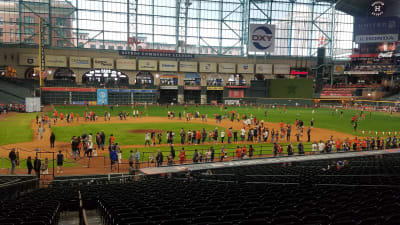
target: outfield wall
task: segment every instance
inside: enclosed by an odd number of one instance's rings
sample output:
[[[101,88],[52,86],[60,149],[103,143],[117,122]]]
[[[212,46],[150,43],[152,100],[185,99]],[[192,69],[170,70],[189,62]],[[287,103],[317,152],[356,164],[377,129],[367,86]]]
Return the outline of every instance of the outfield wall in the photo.
[[[283,79],[277,79],[273,80],[270,80],[269,91],[269,96],[267,97],[274,98],[301,98],[312,99],[313,89],[313,81],[310,79],[295,79],[291,80]]]

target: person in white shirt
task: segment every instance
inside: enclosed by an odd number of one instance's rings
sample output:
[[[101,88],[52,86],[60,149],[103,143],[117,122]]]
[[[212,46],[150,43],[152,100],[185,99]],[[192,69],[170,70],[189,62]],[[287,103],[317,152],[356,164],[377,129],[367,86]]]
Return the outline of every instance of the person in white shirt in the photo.
[[[322,140],[321,140],[319,144],[318,145],[319,153],[324,152],[325,149],[325,145]]]
[[[244,141],[245,140],[245,136],[246,132],[244,128],[242,128],[241,131],[241,141]]]
[[[268,140],[269,134],[268,130],[265,130],[264,135],[264,142],[267,142]]]
[[[224,143],[225,132],[223,131],[221,131],[221,143]]]
[[[312,154],[316,154],[317,152],[318,146],[316,142],[314,141],[312,144]]]

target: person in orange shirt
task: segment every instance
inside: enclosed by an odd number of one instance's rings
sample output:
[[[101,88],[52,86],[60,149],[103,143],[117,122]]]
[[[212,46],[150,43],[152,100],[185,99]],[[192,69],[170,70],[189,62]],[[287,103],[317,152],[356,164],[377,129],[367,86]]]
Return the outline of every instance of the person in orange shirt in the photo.
[[[200,144],[201,138],[201,133],[199,129],[196,134],[197,144]]]
[[[367,148],[367,141],[364,139],[361,144],[362,149],[364,152]]]
[[[74,118],[74,113],[72,111],[70,115],[71,119],[71,122],[73,122]]]
[[[62,112],[60,115],[60,120],[63,120],[64,116],[64,114]]]
[[[79,114],[76,114],[76,121],[79,122]]]
[[[115,136],[114,138],[113,134],[111,134],[109,140],[109,145],[112,145],[115,141]]]

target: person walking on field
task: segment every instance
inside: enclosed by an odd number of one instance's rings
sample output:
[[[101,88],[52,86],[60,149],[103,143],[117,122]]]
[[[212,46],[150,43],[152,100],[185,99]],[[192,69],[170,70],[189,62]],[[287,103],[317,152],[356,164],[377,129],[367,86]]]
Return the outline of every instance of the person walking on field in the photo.
[[[11,163],[11,174],[14,174],[14,172],[16,164],[16,160],[17,156],[16,155],[15,150],[16,149],[12,148],[9,154],[9,158]]]
[[[64,157],[61,151],[61,149],[57,155],[57,174],[63,173],[63,165]]]
[[[148,132],[146,132],[145,137],[145,147],[146,145],[150,146],[150,133]]]
[[[53,131],[50,136],[50,147],[53,148],[54,148],[55,139],[55,135]]]
[[[40,124],[38,130],[39,138],[38,136],[39,140],[43,139],[44,128],[43,128]]]

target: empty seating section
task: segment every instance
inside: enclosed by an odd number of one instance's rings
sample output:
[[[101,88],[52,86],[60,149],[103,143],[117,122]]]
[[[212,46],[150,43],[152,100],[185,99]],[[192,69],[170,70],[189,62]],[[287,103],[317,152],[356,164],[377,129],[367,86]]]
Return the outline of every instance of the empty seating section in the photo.
[[[344,225],[349,224],[362,225],[371,224],[396,225],[400,224],[400,154],[387,154],[389,155],[363,157],[346,159],[305,161],[305,162],[223,168],[207,171],[185,172],[170,175],[144,176],[137,180],[132,179],[124,180],[121,174],[112,176],[106,181],[104,176],[77,176],[62,179],[57,179],[50,187],[36,190],[14,200],[1,202],[0,224],[56,224],[60,212],[78,210],[79,206],[78,190],[81,194],[85,210],[97,209],[103,223],[108,225],[169,224],[173,225],[188,224],[206,225],[239,224],[265,224],[288,225],[292,224],[313,225]],[[17,217],[16,214],[27,211],[23,216]]]
[[[354,94],[357,90],[363,89],[367,89],[365,88],[376,90],[374,89],[378,89],[382,88],[378,85],[357,84],[336,84],[332,86],[330,85],[325,85],[322,90],[320,94],[321,98],[326,98],[343,97],[341,98],[352,97],[356,95]]]
[[[32,87],[28,84],[17,82],[10,80],[0,79],[0,88],[1,92],[2,92],[15,97],[18,98],[20,98],[24,100],[25,97],[32,97],[33,95],[33,85]]]
[[[39,182],[38,181],[37,177],[33,176],[26,176],[22,175],[14,176],[10,176],[4,175],[6,176],[0,176],[0,200],[13,199],[14,199],[18,196],[23,192],[33,189],[37,188]]]

